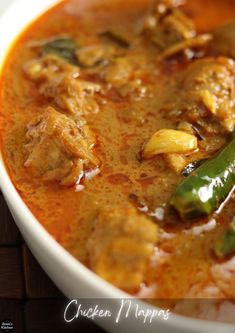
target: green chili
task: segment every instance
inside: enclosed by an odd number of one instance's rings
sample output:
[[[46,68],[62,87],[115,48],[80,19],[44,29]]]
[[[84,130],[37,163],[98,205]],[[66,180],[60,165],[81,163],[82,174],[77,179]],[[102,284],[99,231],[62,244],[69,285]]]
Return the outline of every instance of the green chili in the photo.
[[[183,181],[178,187],[170,199],[170,205],[175,208],[183,219],[191,219],[209,215],[219,208],[228,196],[230,192],[235,184],[235,176],[234,172],[235,168],[235,139],[233,139],[223,150],[212,159],[206,162]]]

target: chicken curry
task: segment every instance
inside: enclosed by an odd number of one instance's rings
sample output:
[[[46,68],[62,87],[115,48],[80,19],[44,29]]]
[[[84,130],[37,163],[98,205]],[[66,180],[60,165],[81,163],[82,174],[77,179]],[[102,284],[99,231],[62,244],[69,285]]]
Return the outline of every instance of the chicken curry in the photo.
[[[235,160],[235,2],[231,0],[139,0],[123,1],[65,0],[47,12],[23,32],[11,49],[0,78],[0,127],[1,147],[5,163],[14,185],[29,208],[51,235],[74,256],[101,277],[130,294],[148,299],[156,305],[164,301],[176,312],[206,319],[234,321],[235,305],[235,197],[233,192]],[[214,299],[213,311],[203,311],[202,299]],[[199,299],[190,308],[184,303],[188,299]]]

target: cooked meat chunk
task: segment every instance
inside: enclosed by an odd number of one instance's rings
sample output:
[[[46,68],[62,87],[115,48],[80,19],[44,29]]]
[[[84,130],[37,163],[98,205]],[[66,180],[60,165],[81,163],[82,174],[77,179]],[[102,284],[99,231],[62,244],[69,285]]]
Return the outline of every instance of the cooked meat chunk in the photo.
[[[39,85],[39,90],[42,95],[51,100],[60,108],[64,111],[70,114],[84,115],[85,114],[95,113],[99,111],[99,106],[95,98],[95,93],[99,92],[101,88],[99,84],[94,83],[82,80],[79,77],[79,68],[70,64],[69,64],[62,59],[54,55],[47,55],[39,59],[35,60],[29,63],[25,66],[25,70],[28,77]]]
[[[66,186],[70,186],[76,183],[81,177],[86,168],[96,167],[99,162],[92,152],[92,148],[95,143],[95,138],[84,121],[76,121],[50,107],[37,119],[28,125],[28,130],[26,134],[27,143],[26,148],[28,156],[24,166],[29,169],[35,177],[41,177],[43,181],[57,181]]]
[[[36,81],[40,82],[48,79],[52,76],[56,74],[66,73],[69,77],[77,78],[80,74],[80,69],[77,67],[67,62],[62,58],[52,54],[47,54],[49,55],[45,55],[41,58],[36,59],[32,60],[29,62],[24,66],[24,70],[28,78],[34,81]]]
[[[183,76],[183,82],[180,90],[182,91],[180,104],[182,103],[179,108],[186,110],[186,117],[188,121],[202,125],[206,128],[207,124],[202,120],[214,118],[226,131],[233,131],[235,124],[235,85],[235,65],[233,61],[227,58],[221,58],[207,58],[195,61],[187,68]]]
[[[185,156],[182,154],[164,154],[163,156],[166,162],[167,166],[169,166],[169,168],[177,174],[180,174],[184,168],[185,168],[187,164],[187,160]]]
[[[125,57],[122,58],[119,58],[112,61],[110,65],[106,67],[106,71],[105,72],[104,77],[107,82],[111,84],[115,87],[118,87],[124,85],[129,80],[132,73],[133,69],[132,63]]]
[[[138,289],[140,285],[144,280],[148,262],[153,253],[155,242],[156,244],[158,233],[158,228],[151,220],[137,212],[132,206],[128,207],[120,207],[111,208],[102,210],[97,219],[94,230],[88,243],[88,250],[92,269],[99,275],[116,286],[126,290]]]
[[[145,66],[145,59],[137,57],[125,56],[127,57],[119,57],[114,59],[106,66],[103,69],[102,77],[108,84],[112,88],[116,89],[120,96],[125,97],[131,96],[137,99],[146,96],[147,87],[143,82],[142,77],[144,72],[143,69]]]
[[[153,2],[152,0],[152,5],[149,6],[148,15],[146,15],[145,22],[146,27],[155,27],[159,20],[171,10],[177,7],[183,3],[185,1],[183,0],[154,0]]]
[[[195,36],[195,30],[193,22],[181,11],[173,6],[175,5],[174,1],[157,1],[156,5],[152,12],[146,19],[144,26],[144,31],[154,43],[158,46],[161,51],[175,44],[179,43],[183,41],[191,38]]]
[[[170,58],[180,53],[184,53],[188,60],[192,60],[192,59],[197,57],[195,52],[200,51],[199,55],[201,55],[203,51],[204,48],[208,46],[209,42],[213,39],[211,34],[202,34],[191,38],[189,38],[177,43],[170,46],[161,52],[159,54],[156,58],[157,62],[162,61],[168,58]]]
[[[227,297],[231,299],[235,299],[235,286],[234,282],[235,278],[235,256],[231,259],[223,263],[219,263],[213,266],[212,269],[212,275],[215,282],[222,292],[224,292]]]
[[[85,67],[91,67],[105,63],[109,61],[115,56],[121,53],[118,50],[118,48],[112,45],[104,44],[96,44],[98,45],[93,45],[78,49],[76,52],[76,56],[78,60],[79,64],[80,64]]]

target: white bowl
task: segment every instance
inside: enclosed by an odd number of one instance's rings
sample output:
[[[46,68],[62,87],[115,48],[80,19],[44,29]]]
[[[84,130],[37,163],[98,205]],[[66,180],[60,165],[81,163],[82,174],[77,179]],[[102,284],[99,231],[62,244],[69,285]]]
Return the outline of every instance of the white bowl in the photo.
[[[24,203],[10,180],[2,159],[0,155],[0,186],[17,225],[29,247],[39,263],[62,292],[69,298],[87,298],[96,299],[100,298],[109,299],[108,305],[114,313],[120,308],[120,299],[131,297],[114,287],[100,278],[88,269],[73,257],[62,247],[55,241],[32,214]],[[130,316],[135,314],[133,306],[129,317],[116,324],[113,317],[101,321],[97,320],[100,325],[109,332],[127,332],[127,331],[139,333],[146,332],[173,333],[205,333],[209,332],[218,333],[234,333],[234,325],[210,322],[192,319],[177,315],[171,314],[169,320],[165,321],[159,318],[154,320],[151,325],[145,325]],[[58,0],[42,0],[38,1],[28,0],[15,0],[0,20],[0,72],[2,68],[7,55],[12,44],[19,34],[22,31],[37,17],[58,2]],[[133,302],[139,302],[144,310],[151,309],[151,306],[139,301],[133,300]]]

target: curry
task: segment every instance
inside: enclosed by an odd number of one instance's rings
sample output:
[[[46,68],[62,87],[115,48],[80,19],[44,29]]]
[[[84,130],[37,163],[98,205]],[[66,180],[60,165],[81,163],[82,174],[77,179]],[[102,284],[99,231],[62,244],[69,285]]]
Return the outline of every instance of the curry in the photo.
[[[148,299],[155,304],[169,304],[174,311],[187,315],[215,320],[234,321],[235,275],[234,170],[235,166],[235,8],[233,0],[177,0],[101,1],[66,0],[51,9],[25,30],[12,47],[1,75],[0,88],[0,113],[1,147],[7,169],[16,188],[29,208],[51,235],[74,256],[100,276],[130,294]],[[188,307],[186,299],[214,299],[212,312],[203,311],[203,301],[199,301]]]

